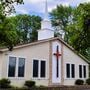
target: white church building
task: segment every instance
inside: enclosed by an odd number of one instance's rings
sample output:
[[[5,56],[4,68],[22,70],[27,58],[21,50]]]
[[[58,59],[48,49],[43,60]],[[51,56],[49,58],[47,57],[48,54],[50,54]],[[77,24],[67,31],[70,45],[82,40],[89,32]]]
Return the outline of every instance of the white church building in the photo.
[[[38,40],[39,41],[26,44],[21,45],[14,47],[12,51],[10,51],[6,48],[4,49],[0,49],[0,79],[5,78],[7,78],[11,80],[11,84],[17,86],[23,86],[26,80],[32,80],[36,82],[36,85],[50,86],[55,85],[74,85],[76,80],[79,79],[86,80],[89,76],[89,68],[88,70],[89,65],[87,60],[81,55],[76,53],[74,49],[65,42],[64,41],[64,40],[58,37],[54,37],[54,32],[52,28],[51,22],[47,17],[47,11],[44,19],[42,20],[41,25],[41,30],[38,30]]]

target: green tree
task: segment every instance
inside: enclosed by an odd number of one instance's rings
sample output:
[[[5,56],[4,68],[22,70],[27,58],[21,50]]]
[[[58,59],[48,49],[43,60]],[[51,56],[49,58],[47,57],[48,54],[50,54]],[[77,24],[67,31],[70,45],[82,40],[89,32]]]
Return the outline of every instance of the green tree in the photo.
[[[90,60],[90,3],[83,3],[85,4],[80,4],[76,9],[73,14],[74,18],[73,16],[73,23],[68,26],[67,28],[69,29],[67,29],[71,34],[71,35],[69,39],[69,43],[80,53]]]
[[[31,31],[31,41],[36,41],[38,36],[38,32],[37,29],[38,31],[41,27],[41,17],[37,16],[33,16],[35,15],[31,16],[31,23],[30,24],[32,33]]]
[[[72,24],[72,19],[71,21],[72,17],[72,14],[73,8],[69,6],[68,8],[68,6],[58,5],[56,9],[53,10],[50,14],[53,26],[55,27],[55,30],[58,26],[58,29],[64,30],[65,32],[65,41],[68,42],[68,37],[69,39],[68,32],[66,29],[66,28],[71,22]]]
[[[17,44],[19,39],[18,35],[17,34],[16,30],[13,23],[9,21],[11,20],[8,18],[6,18],[2,24],[1,26],[2,28],[0,30],[0,43],[3,45],[8,47],[10,51],[13,47],[13,46]]]
[[[17,5],[19,3],[20,4],[24,1],[22,0],[0,0],[0,45],[5,45],[6,46],[11,50],[13,46],[14,45],[15,45],[18,39],[17,38],[17,33],[13,27],[13,23],[10,22],[8,18],[6,18],[6,15],[8,15],[14,12],[15,12],[15,10],[13,5],[16,1]]]
[[[28,34],[30,29],[30,21],[31,23],[30,16],[28,15],[17,15],[16,17],[12,17],[17,19],[16,23],[17,31],[20,33],[17,33],[21,35],[19,36],[21,41],[21,42],[25,43],[28,42],[29,36],[28,38]]]
[[[19,43],[24,43],[31,42],[37,40],[37,30],[40,29],[40,24],[41,26],[40,21],[41,23],[41,17],[32,15],[28,15],[24,14],[26,15],[18,15],[14,17],[10,17],[11,21],[9,22],[12,22],[14,25],[19,37]]]
[[[70,7],[62,6],[63,5],[57,6],[57,8],[52,11],[51,15],[51,19],[54,27],[58,27],[57,26],[61,27],[61,29],[65,30],[65,41],[71,45],[71,46],[75,48],[75,50],[76,50],[83,55],[89,60],[90,60],[90,3],[83,3],[85,4],[80,4],[79,6],[74,8]]]
[[[15,12],[14,3],[19,4],[23,4],[23,0],[0,0],[0,5],[2,5],[3,10],[3,14],[5,15],[9,14],[8,15]]]

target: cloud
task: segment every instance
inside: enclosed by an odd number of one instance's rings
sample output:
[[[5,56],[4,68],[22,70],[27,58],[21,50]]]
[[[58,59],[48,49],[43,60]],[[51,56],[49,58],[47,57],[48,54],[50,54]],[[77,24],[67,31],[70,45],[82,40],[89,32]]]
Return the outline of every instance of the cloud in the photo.
[[[28,3],[33,3],[31,4],[35,3],[33,4],[37,3],[40,3],[45,1],[43,0],[27,0]],[[26,0],[24,0],[24,1],[25,1]]]
[[[15,7],[17,14],[32,14],[39,15],[43,15],[45,10],[44,11],[45,7],[45,0],[24,0],[24,5],[15,5]],[[52,10],[52,9],[56,8],[57,5],[61,4],[66,6],[70,6],[68,5],[73,6],[77,6],[81,3],[88,2],[90,2],[90,0],[47,0],[48,2],[48,11],[51,12]]]

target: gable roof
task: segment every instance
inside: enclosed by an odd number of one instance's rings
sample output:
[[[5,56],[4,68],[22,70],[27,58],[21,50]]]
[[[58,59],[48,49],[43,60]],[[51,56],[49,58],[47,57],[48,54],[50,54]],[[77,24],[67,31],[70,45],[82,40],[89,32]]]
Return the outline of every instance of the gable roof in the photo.
[[[20,45],[13,47],[13,51],[15,49],[22,48],[35,45],[42,43],[49,42],[50,41],[59,40],[61,42],[71,50],[85,61],[88,63],[90,63],[86,58],[76,51],[75,50],[75,49],[68,44],[62,39],[58,37],[53,37],[55,38],[52,38],[41,40],[34,42]],[[2,53],[8,51],[8,48],[2,48],[4,49],[0,49],[0,53]]]

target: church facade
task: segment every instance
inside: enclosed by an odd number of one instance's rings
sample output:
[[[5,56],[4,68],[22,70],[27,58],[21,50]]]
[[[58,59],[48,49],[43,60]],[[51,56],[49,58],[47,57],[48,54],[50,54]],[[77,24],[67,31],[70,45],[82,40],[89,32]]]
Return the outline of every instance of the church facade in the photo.
[[[0,52],[0,78],[8,78],[11,80],[12,84],[12,85],[19,86],[23,86],[26,80],[32,80],[36,82],[36,85],[42,85],[46,86],[57,85],[74,85],[75,81],[78,79],[86,80],[88,77],[88,72],[89,74],[88,67],[88,62],[80,55],[76,54],[76,52],[68,45],[61,39],[59,38],[51,38],[49,39],[41,40],[36,42],[27,44],[14,47],[13,51],[8,51],[8,49],[1,49]]]
[[[79,79],[86,80],[89,76],[89,71],[88,69],[89,65],[87,60],[82,56],[76,53],[74,49],[67,44],[64,40],[58,37],[54,37],[54,31],[52,28],[50,20],[48,19],[47,12],[47,8],[46,9],[45,17],[41,23],[41,30],[38,30],[38,41],[36,42],[26,44],[14,47],[12,51],[10,51],[6,48],[7,49],[0,49],[0,79],[5,78],[7,78],[11,80],[11,84],[17,86],[23,86],[26,80],[31,80],[36,82],[36,85],[50,86],[65,85],[74,85],[76,80]],[[47,4],[46,3],[46,8],[47,6]]]

